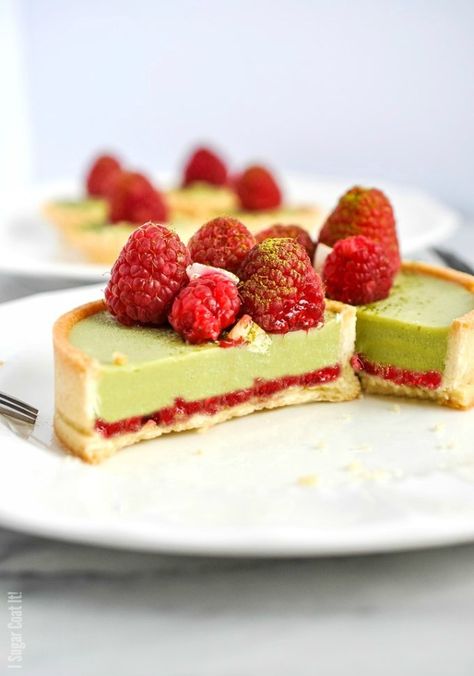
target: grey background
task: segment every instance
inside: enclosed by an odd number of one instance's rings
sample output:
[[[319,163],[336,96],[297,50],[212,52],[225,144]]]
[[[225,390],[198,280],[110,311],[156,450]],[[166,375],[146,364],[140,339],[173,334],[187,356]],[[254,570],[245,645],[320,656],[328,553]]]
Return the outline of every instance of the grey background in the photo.
[[[470,0],[229,0],[180,0],[173,2],[114,0],[19,0],[17,19],[21,35],[22,60],[31,137],[33,176],[40,179],[76,175],[97,149],[107,147],[121,151],[133,166],[148,169],[176,167],[194,140],[209,140],[224,150],[237,166],[254,159],[264,159],[279,169],[356,177],[381,177],[422,186],[464,211],[474,212],[474,194],[471,184],[474,173],[474,2]]]

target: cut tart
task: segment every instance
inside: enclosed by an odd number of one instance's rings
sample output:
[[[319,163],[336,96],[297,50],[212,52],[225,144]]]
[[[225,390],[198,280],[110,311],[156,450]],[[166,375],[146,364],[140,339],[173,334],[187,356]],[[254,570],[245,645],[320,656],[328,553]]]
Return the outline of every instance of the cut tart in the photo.
[[[371,393],[423,398],[456,408],[467,408],[474,405],[474,278],[469,275],[419,262],[404,262],[387,299],[357,307],[357,324],[356,353],[353,363],[360,376],[364,390]]]
[[[332,301],[327,302],[324,325],[283,334],[264,334],[254,325],[256,339],[205,343],[191,346],[169,327],[122,326],[107,310],[103,301],[97,301],[67,313],[58,320],[54,328],[56,401],[55,430],[60,440],[71,452],[92,463],[99,462],[121,448],[143,439],[155,438],[165,433],[205,427],[260,410],[315,401],[345,401],[359,396],[359,383],[350,365],[355,335],[355,309]]]
[[[58,320],[54,328],[56,379],[55,429],[59,438],[72,452],[93,463],[127,445],[169,432],[199,428],[262,409],[312,401],[341,401],[355,398],[361,389],[350,363],[355,343],[355,309],[336,302],[325,303],[321,278],[314,270],[305,248],[293,238],[269,238],[250,249],[239,268],[239,277],[227,270],[192,261],[190,252],[177,234],[163,225],[149,222],[134,230],[113,267],[103,300],[71,311]],[[242,234],[242,224],[232,219],[224,225],[230,241]]]

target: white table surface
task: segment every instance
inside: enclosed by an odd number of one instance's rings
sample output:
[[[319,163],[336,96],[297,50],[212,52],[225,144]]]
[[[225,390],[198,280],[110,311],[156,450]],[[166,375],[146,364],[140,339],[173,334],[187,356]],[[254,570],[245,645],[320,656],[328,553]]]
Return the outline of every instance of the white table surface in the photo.
[[[16,673],[6,667],[9,645],[7,591],[23,592],[23,673],[29,676],[210,676],[279,675],[448,676],[472,676],[474,672],[474,545],[421,552],[348,558],[279,561],[188,558],[124,552],[60,543],[0,529],[0,583],[1,591],[0,674]],[[0,276],[0,301],[74,284],[63,282]],[[463,227],[446,245],[474,264],[474,225]]]

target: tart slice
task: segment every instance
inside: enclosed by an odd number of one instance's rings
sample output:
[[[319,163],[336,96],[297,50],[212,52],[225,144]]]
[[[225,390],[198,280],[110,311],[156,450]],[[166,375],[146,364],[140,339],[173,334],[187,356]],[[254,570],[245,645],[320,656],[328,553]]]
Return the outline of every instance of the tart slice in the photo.
[[[55,323],[54,335],[56,399],[55,426],[58,437],[70,451],[90,462],[97,462],[125,446],[169,432],[200,428],[267,408],[313,401],[343,401],[356,397],[361,388],[350,364],[354,349],[356,309],[324,300],[322,283],[304,247],[294,239],[280,238],[268,239],[250,248],[238,270],[240,278],[224,267],[235,262],[233,256],[221,258],[221,268],[191,262],[190,252],[174,232],[160,224],[147,223],[134,231],[113,267],[104,299],[69,312]],[[239,237],[243,226],[236,221],[229,221],[227,231],[229,243]]]
[[[62,443],[74,454],[91,463],[99,462],[123,447],[170,432],[202,428],[259,410],[315,401],[344,401],[358,397],[360,386],[350,365],[355,335],[355,309],[336,302],[327,302],[324,326],[304,331],[293,331],[283,335],[265,333],[265,339],[232,343],[207,342],[199,345],[188,344],[170,327],[123,326],[107,310],[102,300],[68,312],[58,320],[54,329],[56,399],[55,430]]]
[[[404,262],[388,298],[357,308],[357,324],[356,355],[353,361],[361,379],[363,388],[366,392],[429,399],[454,408],[468,408],[474,405],[474,277],[456,271],[418,262]]]

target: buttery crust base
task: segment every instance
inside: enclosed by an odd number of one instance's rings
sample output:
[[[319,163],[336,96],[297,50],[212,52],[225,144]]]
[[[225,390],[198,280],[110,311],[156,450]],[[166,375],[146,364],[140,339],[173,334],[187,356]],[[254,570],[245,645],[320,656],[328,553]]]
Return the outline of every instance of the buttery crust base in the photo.
[[[62,232],[69,244],[87,260],[94,263],[112,265],[118,257],[124,245],[135,228],[124,224],[117,225],[105,225],[99,229],[82,226],[64,228]],[[266,212],[254,213],[248,212],[235,214],[250,230],[254,234],[266,227],[275,223],[289,224],[294,223],[299,225],[314,234],[318,225],[319,212],[315,209],[304,208],[300,210],[292,212],[290,216],[285,216],[285,212]],[[169,225],[179,236],[183,242],[188,242],[200,226],[217,214],[208,214],[204,217],[198,218],[177,219]]]
[[[373,394],[392,395],[413,398],[427,399],[452,408],[465,409],[474,407],[474,310],[452,321],[448,339],[448,345],[444,372],[441,386],[434,390],[399,385],[380,377],[359,372],[363,390]],[[402,271],[432,276],[442,280],[458,284],[474,294],[474,277],[451,269],[420,262],[408,261],[402,264]]]
[[[55,324],[53,331],[55,362],[55,413],[54,428],[59,439],[69,451],[90,463],[97,463],[116,452],[120,448],[133,444],[141,440],[154,438],[166,433],[211,426],[234,417],[239,417],[259,410],[314,401],[344,401],[356,398],[360,392],[360,383],[349,364],[355,340],[355,309],[334,301],[327,301],[328,309],[338,313],[341,323],[340,362],[344,367],[340,377],[335,381],[314,387],[293,387],[264,399],[255,398],[238,406],[223,410],[212,416],[199,414],[170,426],[162,427],[150,422],[137,432],[105,438],[95,430],[95,384],[99,368],[99,364],[69,342],[68,336],[73,326],[79,321],[106,308],[103,301],[97,301],[80,307],[60,317]]]
[[[449,389],[442,387],[432,390],[402,385],[398,385],[391,381],[372,375],[366,374],[362,372],[358,374],[361,381],[363,391],[370,394],[385,395],[429,400],[438,404],[452,408],[461,409],[466,409],[471,408],[474,404],[474,385],[467,386],[462,389]]]
[[[177,221],[190,219],[197,220],[202,224],[214,217],[235,211],[238,206],[238,200],[234,191],[228,188],[222,187],[209,190],[208,188],[203,191],[181,188],[172,189],[166,192],[166,198],[168,206],[172,214],[172,219]],[[204,184],[204,188],[208,187]]]
[[[96,200],[84,201],[84,205],[71,207],[64,203],[53,201],[49,202],[43,205],[42,212],[43,217],[49,222],[53,224],[62,234],[66,234],[72,230],[79,228],[87,224],[94,224],[98,225],[104,223],[107,217],[107,206],[105,200],[98,199]]]

